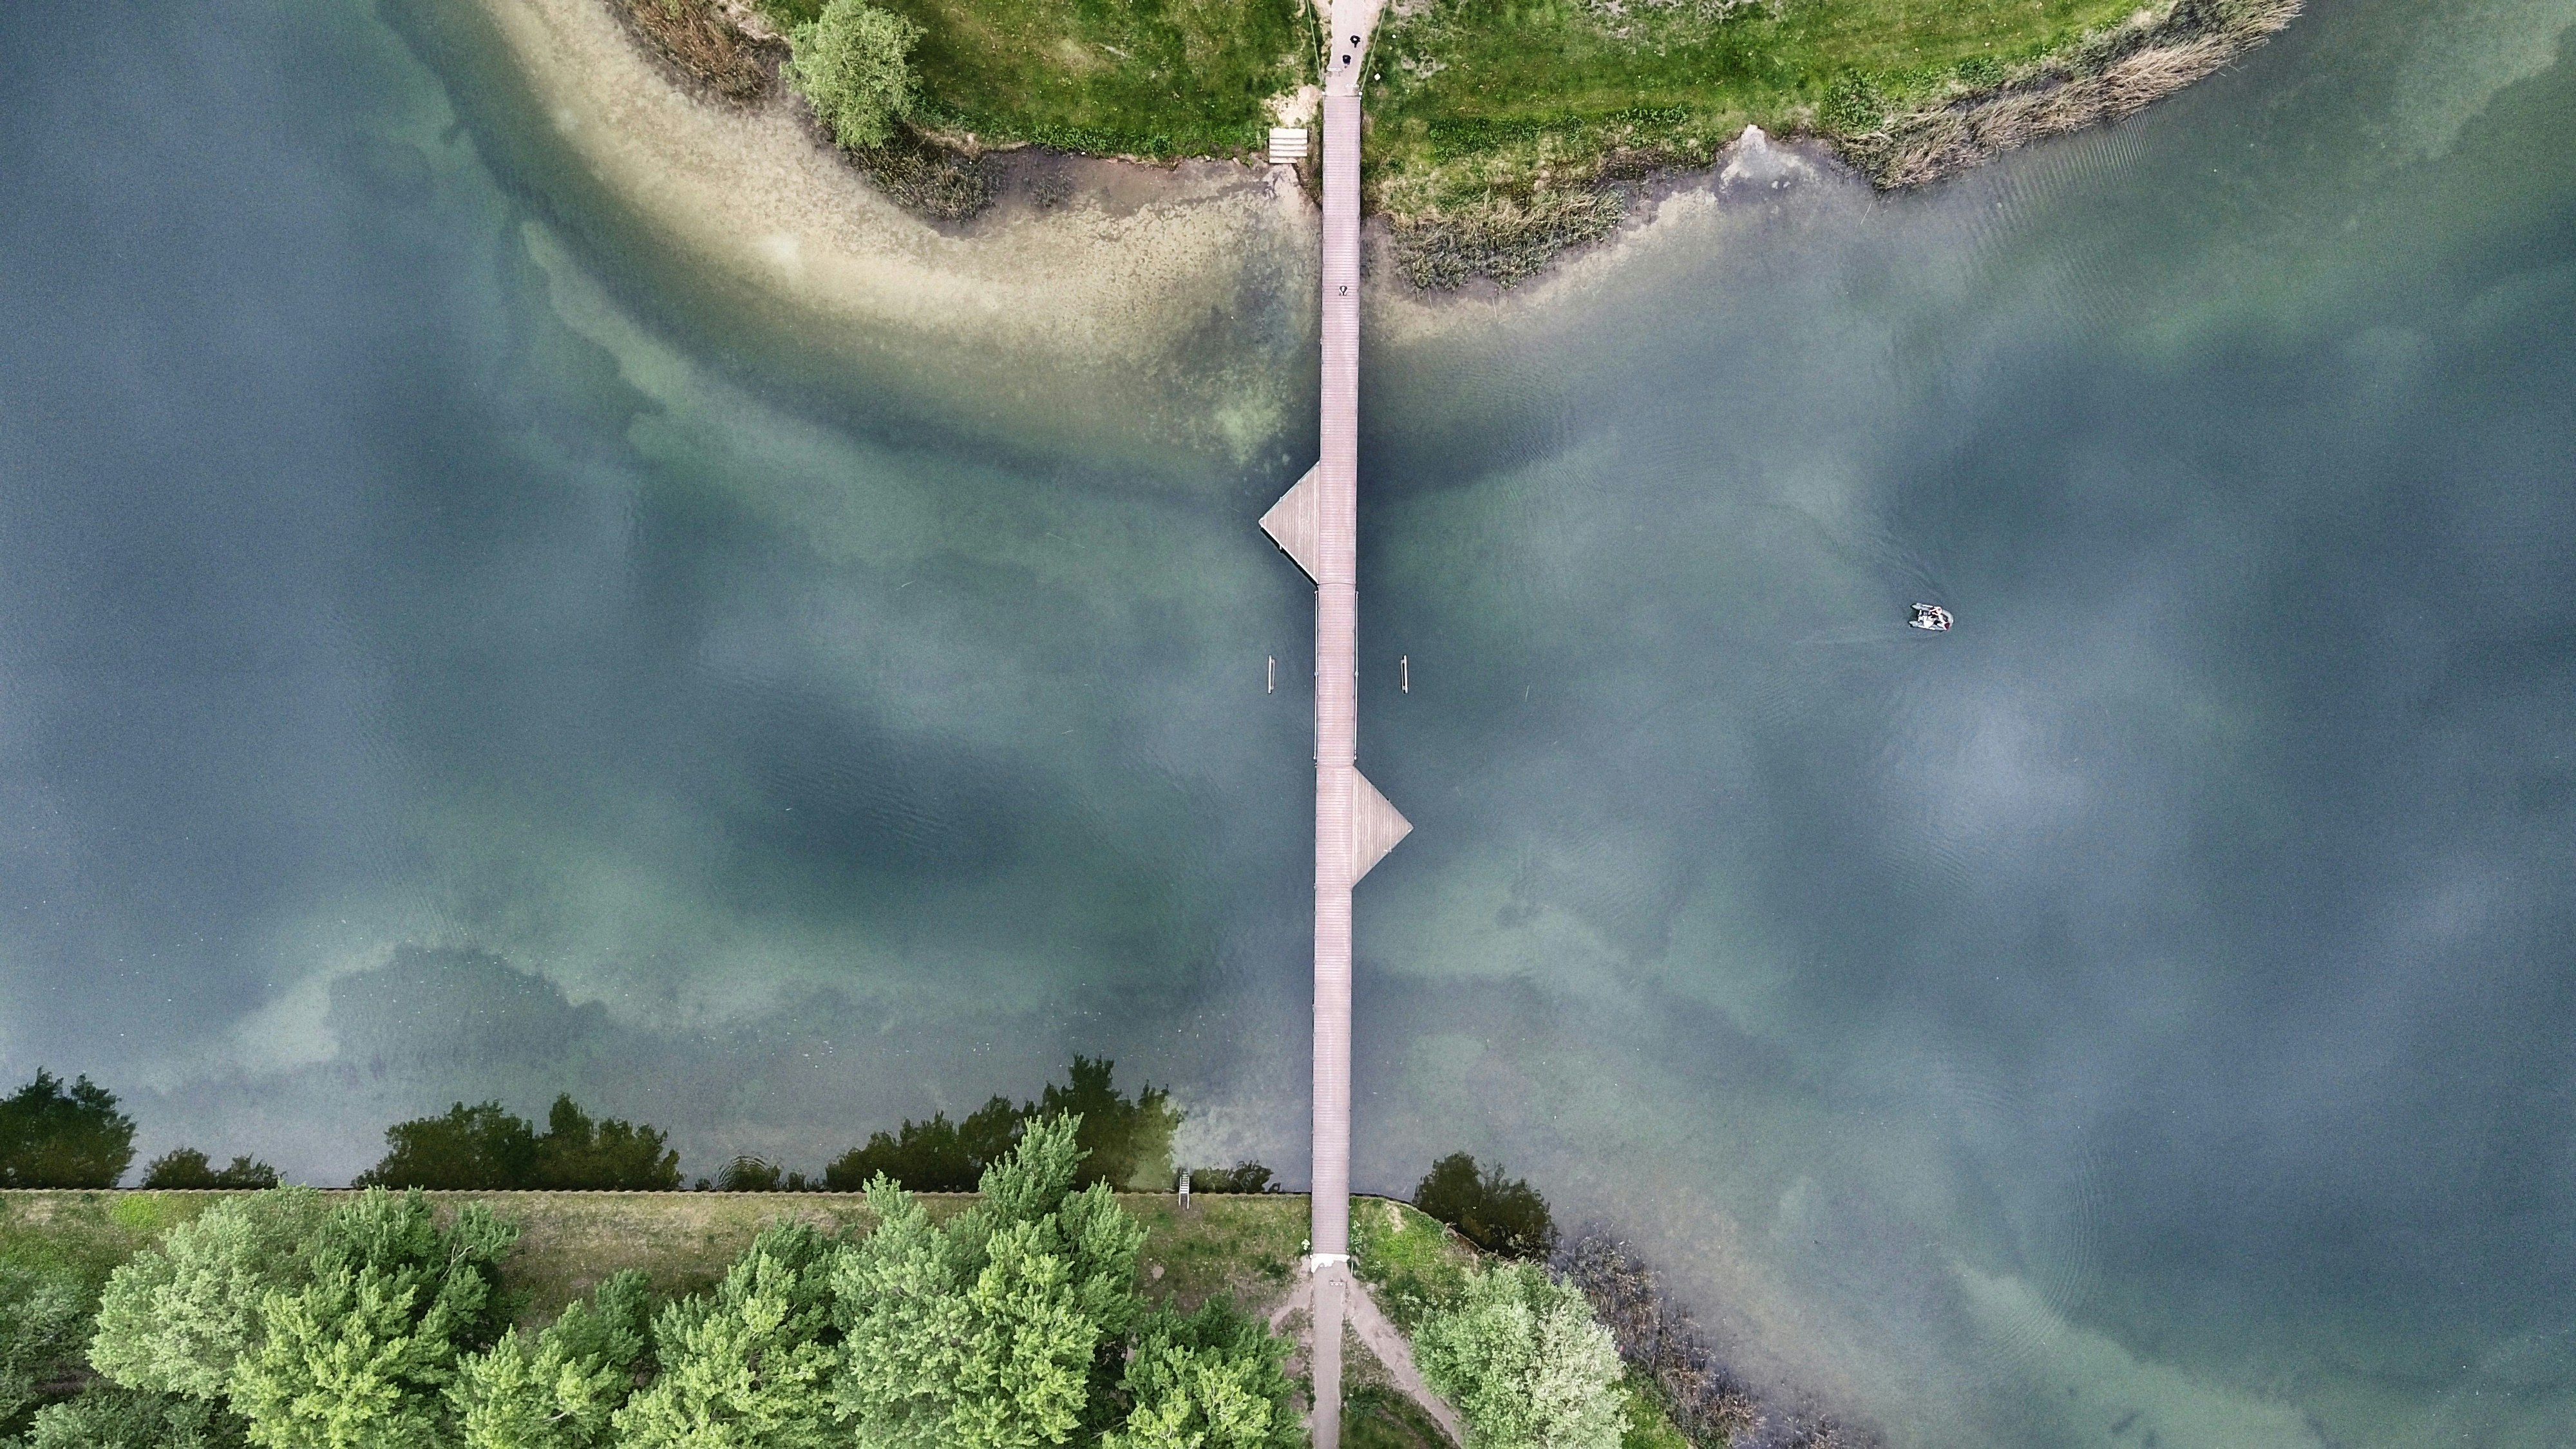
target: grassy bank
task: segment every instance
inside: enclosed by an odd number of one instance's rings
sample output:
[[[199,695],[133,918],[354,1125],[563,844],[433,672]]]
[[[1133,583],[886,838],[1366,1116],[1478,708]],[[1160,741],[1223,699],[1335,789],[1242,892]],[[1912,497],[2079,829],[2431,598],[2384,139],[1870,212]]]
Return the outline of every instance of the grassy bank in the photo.
[[[766,1224],[801,1219],[833,1233],[874,1227],[866,1202],[857,1194],[676,1192],[440,1192],[426,1195],[444,1222],[468,1202],[484,1202],[519,1232],[499,1267],[499,1289],[514,1296],[521,1326],[541,1327],[620,1270],[641,1270],[659,1297],[701,1293],[720,1281]],[[1266,1317],[1291,1291],[1308,1224],[1308,1199],[1288,1194],[1200,1194],[1185,1213],[1168,1194],[1119,1194],[1119,1203],[1147,1229],[1137,1268],[1144,1298],[1187,1311],[1220,1294]],[[0,1266],[76,1275],[92,1299],[114,1269],[177,1225],[192,1221],[232,1192],[0,1191]],[[1454,1304],[1480,1257],[1465,1240],[1408,1205],[1365,1198],[1353,1203],[1354,1266],[1408,1335],[1441,1306]],[[1354,1337],[1346,1342],[1345,1440],[1361,1449],[1442,1449],[1448,1442],[1430,1416],[1401,1391],[1387,1370]],[[1622,1449],[1685,1449],[1688,1444],[1653,1397],[1632,1388],[1624,1397],[1630,1426]],[[924,1194],[920,1199],[939,1220],[975,1203],[972,1194]]]
[[[1510,283],[1617,227],[1638,183],[1660,170],[1704,166],[1749,123],[1777,136],[1818,136],[1882,188],[1921,185],[2029,141],[2124,115],[2207,74],[2288,22],[2298,0],[1862,0],[1396,0],[1371,52],[1364,204],[1389,222],[1399,269],[1417,287],[1449,287],[1478,276]],[[901,143],[856,157],[897,199],[935,216],[963,216],[983,201],[970,157],[989,146],[1033,142],[1072,151],[1137,157],[1254,156],[1268,120],[1264,102],[1314,79],[1314,11],[1295,0],[874,0],[917,23],[918,102]],[[720,103],[768,95],[783,36],[818,13],[824,0],[608,0],[684,79]]]
[[[523,1323],[543,1323],[615,1271],[642,1269],[660,1293],[695,1292],[715,1283],[766,1223],[790,1217],[833,1231],[874,1225],[861,1196],[836,1193],[444,1192],[426,1194],[444,1214],[469,1201],[485,1201],[522,1231],[503,1267],[506,1286],[527,1296]],[[1248,1305],[1273,1302],[1286,1292],[1304,1241],[1308,1208],[1303,1195],[1200,1195],[1183,1215],[1170,1195],[1120,1194],[1119,1201],[1149,1229],[1141,1264],[1152,1296],[1188,1309],[1223,1291]],[[0,1191],[0,1263],[35,1268],[73,1267],[92,1285],[171,1227],[190,1221],[228,1194],[217,1192],[77,1191]],[[922,1194],[934,1217],[943,1218],[975,1202],[972,1194]]]
[[[969,150],[1024,142],[1095,154],[1143,157],[1250,156],[1267,140],[1263,101],[1305,83],[1318,42],[1310,11],[1294,0],[874,0],[921,27],[910,59],[919,89],[911,118],[917,135]],[[819,16],[824,0],[609,0],[645,44],[691,86],[716,102],[745,103],[771,94],[786,35]]]
[[[1401,269],[1418,286],[1446,286],[1480,274],[1509,282],[1534,270],[1567,245],[1598,238],[1618,223],[1629,184],[1659,168],[1704,165],[1749,123],[1775,135],[1818,134],[1881,187],[1919,185],[2026,141],[2121,115],[2201,76],[2286,23],[2298,0],[2291,0],[1979,0],[1432,0],[1380,31],[1370,77],[1369,202],[1390,221]]]

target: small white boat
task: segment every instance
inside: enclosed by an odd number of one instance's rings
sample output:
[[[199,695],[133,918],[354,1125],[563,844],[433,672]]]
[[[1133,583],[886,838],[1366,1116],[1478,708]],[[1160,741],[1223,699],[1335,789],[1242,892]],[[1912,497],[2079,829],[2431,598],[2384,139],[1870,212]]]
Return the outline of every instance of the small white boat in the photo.
[[[1912,614],[1908,622],[1910,627],[1921,630],[1940,632],[1951,630],[1954,622],[1949,612],[1939,605],[1917,601],[1912,606]]]

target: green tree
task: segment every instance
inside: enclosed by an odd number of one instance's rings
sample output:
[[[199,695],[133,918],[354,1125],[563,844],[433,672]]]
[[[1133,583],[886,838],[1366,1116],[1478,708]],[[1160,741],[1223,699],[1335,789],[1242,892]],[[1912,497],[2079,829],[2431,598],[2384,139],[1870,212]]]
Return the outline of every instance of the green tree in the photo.
[[[610,1117],[595,1123],[566,1093],[558,1097],[550,1111],[547,1131],[537,1139],[532,1185],[541,1188],[599,1190],[672,1190],[681,1186],[677,1152],[669,1149],[663,1130]]]
[[[397,1123],[387,1129],[388,1155],[356,1179],[355,1186],[463,1191],[520,1189],[531,1185],[539,1153],[532,1125],[505,1110],[496,1100],[470,1107],[459,1101],[444,1115]]]
[[[1471,1276],[1458,1305],[1429,1315],[1415,1335],[1415,1355],[1427,1381],[1457,1407],[1469,1430],[1467,1449],[1618,1449],[1625,1427],[1620,1388],[1622,1369],[1610,1332],[1596,1321],[1582,1293],[1533,1263],[1508,1263]]]
[[[69,1088],[41,1067],[31,1082],[0,1102],[0,1188],[112,1188],[132,1162],[135,1123],[117,1110],[117,1098],[82,1075]]]
[[[792,88],[807,99],[838,144],[849,149],[879,148],[892,139],[895,123],[909,116],[916,91],[907,56],[922,32],[911,20],[855,0],[829,0],[814,23],[797,26],[791,35],[791,58],[784,72]]]
[[[329,1213],[306,1255],[310,1278],[300,1289],[272,1289],[261,1298],[257,1339],[236,1363],[230,1389],[232,1407],[248,1421],[250,1440],[269,1449],[424,1449],[452,1439],[452,1418],[445,1395],[460,1354],[489,1347],[506,1325],[508,1313],[493,1291],[494,1268],[518,1234],[479,1203],[466,1205],[451,1227],[440,1228],[418,1188],[400,1196],[375,1189]]]
[[[1136,1334],[1119,1387],[1132,1403],[1124,1425],[1102,1438],[1103,1449],[1296,1449],[1307,1437],[1291,1402],[1292,1385],[1281,1364],[1289,1345],[1220,1296],[1187,1317],[1161,1313],[1147,1320]]]
[[[920,1192],[972,1192],[986,1167],[1008,1154],[1016,1141],[1024,1113],[1007,1099],[997,1095],[962,1121],[953,1124],[942,1111],[926,1122],[904,1121],[898,1133],[875,1132],[863,1147],[853,1149],[825,1167],[825,1184],[832,1191],[860,1191],[880,1173],[904,1188]]]
[[[661,1374],[613,1415],[618,1444],[634,1449],[813,1449],[847,1440],[834,1429],[826,1389],[840,1359],[829,1288],[837,1244],[806,1223],[786,1222],[766,1228],[713,1292],[667,1305],[652,1326]]]
[[[244,1424],[218,1402],[129,1388],[102,1381],[90,1384],[76,1398],[39,1410],[24,1449],[238,1449],[244,1442]]]
[[[273,1167],[245,1156],[236,1156],[228,1166],[216,1169],[202,1151],[182,1146],[148,1163],[141,1185],[145,1189],[266,1189],[278,1186],[280,1177]]]
[[[913,1196],[881,1176],[868,1190],[880,1227],[842,1255],[832,1279],[848,1365],[834,1391],[839,1410],[868,1445],[1006,1449],[1061,1443],[1106,1419],[1112,1370],[1140,1309],[1134,1277],[1145,1230],[1120,1208],[1104,1183],[1073,1191],[1082,1162],[1079,1118],[1055,1117],[1030,1122],[1016,1151],[985,1170],[979,1205],[938,1226]]]
[[[102,1296],[88,1355],[93,1367],[110,1380],[130,1388],[210,1400],[227,1393],[236,1364],[260,1337],[259,1304],[271,1291],[300,1288],[311,1276],[305,1249],[330,1210],[310,1188],[292,1187],[220,1202],[193,1221],[178,1226],[112,1272]]]
[[[627,1401],[647,1344],[649,1291],[644,1274],[629,1270],[603,1281],[589,1304],[575,1302],[534,1338],[513,1332],[486,1352],[461,1358],[448,1394],[457,1414],[464,1449],[601,1449],[610,1443],[612,1415]]]
[[[5,1433],[51,1392],[58,1395],[65,1391],[53,1386],[76,1374],[90,1313],[89,1295],[78,1277],[66,1272],[47,1272],[0,1262],[0,1433]]]
[[[1424,1213],[1456,1228],[1479,1247],[1505,1256],[1539,1258],[1552,1251],[1558,1236],[1549,1210],[1542,1196],[1524,1180],[1505,1178],[1499,1164],[1481,1170],[1471,1154],[1456,1153],[1437,1162],[1415,1190],[1413,1202]]]

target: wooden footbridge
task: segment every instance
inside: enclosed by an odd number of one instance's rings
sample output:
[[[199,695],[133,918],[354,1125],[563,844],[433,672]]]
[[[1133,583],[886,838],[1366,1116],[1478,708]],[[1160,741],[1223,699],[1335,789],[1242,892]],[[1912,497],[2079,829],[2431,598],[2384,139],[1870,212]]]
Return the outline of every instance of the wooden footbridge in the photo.
[[[1356,517],[1359,323],[1361,77],[1367,43],[1381,0],[1333,0],[1322,105],[1324,160],[1321,291],[1321,417],[1319,462],[1261,519],[1261,526],[1316,584],[1313,1079],[1313,1177],[1309,1271],[1313,1279],[1313,1443],[1320,1449],[1338,1449],[1341,1353],[1348,1262],[1353,887],[1412,827],[1356,769],[1357,677]]]

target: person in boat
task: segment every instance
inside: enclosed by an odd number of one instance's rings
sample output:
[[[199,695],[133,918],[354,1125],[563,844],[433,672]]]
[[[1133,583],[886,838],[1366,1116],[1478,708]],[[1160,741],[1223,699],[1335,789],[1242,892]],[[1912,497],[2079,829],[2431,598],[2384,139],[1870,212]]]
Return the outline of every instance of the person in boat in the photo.
[[[1912,606],[1912,616],[1909,621],[1911,627],[1931,631],[1948,631],[1953,625],[1952,617],[1942,606],[1917,601]]]

